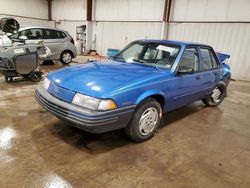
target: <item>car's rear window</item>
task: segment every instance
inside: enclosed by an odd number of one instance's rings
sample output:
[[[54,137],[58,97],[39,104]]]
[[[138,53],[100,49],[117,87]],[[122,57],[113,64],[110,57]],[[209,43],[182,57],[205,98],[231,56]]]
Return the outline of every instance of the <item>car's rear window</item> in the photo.
[[[66,35],[62,32],[57,30],[45,29],[44,30],[44,39],[61,39],[66,37]]]

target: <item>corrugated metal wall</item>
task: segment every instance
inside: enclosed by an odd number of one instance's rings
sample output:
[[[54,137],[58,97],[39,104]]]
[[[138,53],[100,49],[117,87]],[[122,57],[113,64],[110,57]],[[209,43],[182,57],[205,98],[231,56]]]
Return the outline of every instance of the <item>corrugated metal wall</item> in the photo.
[[[38,18],[43,19],[47,19],[48,17],[48,4],[47,0],[0,0],[0,12],[1,14],[14,15],[18,15],[22,16]]]
[[[68,31],[71,36],[75,39],[76,39],[76,27],[81,25],[86,24],[86,0],[53,0],[52,3],[52,16],[53,20],[60,21],[60,24],[56,24],[56,28],[62,29]]]
[[[106,55],[107,51],[107,48],[113,48],[120,49],[129,43],[134,40],[141,39],[153,39],[160,38],[161,34],[162,18],[164,6],[164,0],[125,0],[94,0],[94,6],[93,19],[97,21],[93,26],[93,33],[96,37],[96,49],[101,55]]]
[[[49,22],[48,19],[48,4],[47,0],[7,0],[9,1],[4,0],[0,0],[0,18],[10,16],[18,20],[19,23],[23,26],[29,26],[33,25],[44,26],[49,26],[53,27],[54,26],[54,22]]]
[[[232,77],[235,79],[250,81],[250,25],[250,0],[244,0],[233,1],[229,0],[222,0],[218,1],[214,0],[204,0],[200,1],[194,0],[174,0],[172,5],[171,14],[171,22],[181,22],[179,23],[170,23],[168,31],[168,39],[175,40],[180,40],[198,42],[209,44],[213,46],[215,50],[232,55],[228,62],[230,64],[232,71]],[[247,23],[236,23],[238,22],[249,22]]]
[[[245,21],[249,22],[250,20],[250,1],[248,0],[172,0],[171,15],[171,21],[215,21],[219,22],[224,21],[237,21],[241,22]]]
[[[162,19],[163,12],[164,8],[164,0],[124,0],[94,0],[94,11],[93,18],[94,20],[103,21],[161,21]]]
[[[79,21],[86,20],[86,0],[53,0],[52,3],[52,15],[54,20],[65,20],[65,22],[70,21]]]
[[[101,54],[106,55],[108,47],[109,48],[111,48],[120,49],[132,41],[140,39],[156,39],[160,37],[161,33],[161,23],[151,22],[95,22],[93,28],[93,34],[96,35],[96,47],[97,51]]]

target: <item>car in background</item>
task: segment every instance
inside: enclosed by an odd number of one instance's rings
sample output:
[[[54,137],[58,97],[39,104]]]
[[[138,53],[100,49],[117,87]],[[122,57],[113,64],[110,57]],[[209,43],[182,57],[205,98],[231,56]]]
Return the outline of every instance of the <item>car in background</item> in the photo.
[[[230,75],[230,67],[221,61],[211,46],[202,44],[164,40],[140,40],[131,43],[108,60],[103,62],[95,61],[81,65],[73,66],[50,72],[44,81],[43,86],[39,86],[36,91],[35,97],[40,105],[61,119],[72,123],[72,125],[89,132],[98,133],[124,128],[129,137],[134,140],[139,142],[147,140],[153,136],[162,121],[162,114],[197,101],[202,100],[205,105],[213,107],[218,106],[223,100],[226,95],[227,87],[229,80],[225,82],[225,75]]]
[[[26,38],[25,43],[26,41],[26,44],[32,43],[36,43],[39,41],[43,40],[45,45],[51,50],[51,55],[49,56],[45,59],[43,60],[59,60],[64,64],[69,64],[76,55],[77,54],[76,49],[73,38],[70,36],[68,32],[63,30],[44,27],[38,27],[32,26],[34,27],[28,27],[20,28],[18,32],[10,36],[2,36],[0,45],[4,46],[8,46],[12,45],[12,43],[11,39],[19,39],[20,37],[24,38],[25,37]]]

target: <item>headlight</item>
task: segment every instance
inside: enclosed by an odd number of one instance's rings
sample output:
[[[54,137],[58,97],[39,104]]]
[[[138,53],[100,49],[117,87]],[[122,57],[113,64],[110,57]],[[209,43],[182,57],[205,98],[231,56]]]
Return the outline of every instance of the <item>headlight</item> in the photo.
[[[111,100],[107,100],[99,99],[92,97],[77,93],[76,93],[72,101],[72,105],[73,104],[90,109],[95,110],[111,110],[117,108],[116,104]]]
[[[45,77],[43,84],[43,86],[47,91],[50,85],[50,80],[46,78]]]

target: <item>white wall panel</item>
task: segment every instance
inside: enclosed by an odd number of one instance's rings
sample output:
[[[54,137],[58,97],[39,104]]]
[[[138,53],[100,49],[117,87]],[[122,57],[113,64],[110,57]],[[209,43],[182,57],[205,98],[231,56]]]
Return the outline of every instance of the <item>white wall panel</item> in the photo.
[[[228,63],[231,67],[232,73],[232,77],[236,79],[245,80],[250,81],[250,28],[250,24],[244,23],[182,23],[171,23],[169,29],[168,38],[171,40],[177,40],[198,42],[208,44],[212,46],[216,51],[230,54],[231,56]]]
[[[93,35],[96,35],[96,49],[98,53],[102,55],[106,55],[107,53],[107,49],[110,48],[120,49],[132,41],[140,39],[159,39],[161,35],[161,23],[157,23],[151,22],[151,23],[129,22],[96,22],[93,27]]]
[[[83,21],[61,21],[60,24],[57,24],[56,27],[60,29],[62,29],[68,31],[70,35],[74,38],[75,41],[76,39],[76,27],[82,25],[87,24]]]
[[[52,3],[52,18],[55,20],[86,20],[86,0],[53,0]]]
[[[39,18],[44,19],[48,19],[48,4],[47,0],[0,0],[0,12],[1,14],[16,15],[22,16]]]
[[[248,0],[192,0],[173,0],[171,10],[171,21],[242,21],[250,21],[250,1]]]
[[[50,27],[54,27],[55,23],[54,25],[54,21],[41,20],[37,19],[27,18],[12,16],[10,17],[12,17],[18,21],[22,27],[29,26],[39,26]],[[9,17],[9,15],[0,15],[0,19],[4,17]]]
[[[93,19],[98,21],[102,20],[109,21],[161,21],[162,19],[164,7],[164,0],[95,0],[94,7]]]

